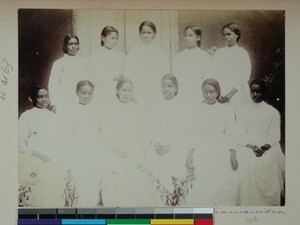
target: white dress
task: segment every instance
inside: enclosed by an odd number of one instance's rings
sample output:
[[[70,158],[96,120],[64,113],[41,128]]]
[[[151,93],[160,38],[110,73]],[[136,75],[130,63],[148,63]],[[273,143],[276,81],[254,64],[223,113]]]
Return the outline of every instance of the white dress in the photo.
[[[175,55],[173,63],[173,74],[178,78],[179,88],[178,95],[186,99],[192,103],[200,103],[203,99],[201,91],[201,86],[203,82],[206,78],[212,78],[212,67],[211,58],[209,54],[199,48],[194,48],[192,49],[186,49],[176,55]]]
[[[160,88],[160,84],[162,76],[170,72],[170,64],[169,59],[164,49],[155,45],[153,42],[149,44],[141,44],[136,46],[130,50],[127,57],[125,66],[124,75],[132,80],[135,90],[135,98],[139,105],[144,105],[149,107],[155,103],[161,96]]]
[[[67,108],[69,103],[77,100],[78,98],[76,94],[76,86],[79,81],[84,79],[86,70],[87,59],[78,55],[72,56],[65,54],[60,58],[53,63],[49,79],[49,93],[51,101],[51,105],[56,105],[56,109],[58,114],[63,113]]]
[[[236,149],[234,131],[235,121],[233,111],[228,106],[217,103],[210,105],[204,102],[203,102],[199,110],[198,123],[198,146],[195,151],[193,159],[195,170],[195,180],[192,188],[188,195],[187,205],[192,206],[222,206],[237,205],[237,172],[231,169],[230,158],[230,149]]]
[[[180,182],[186,179],[188,172],[185,166],[186,161],[189,150],[195,147],[194,143],[192,139],[195,131],[195,125],[192,114],[189,110],[184,101],[180,101],[179,97],[175,97],[169,100],[162,99],[155,107],[155,110],[151,121],[152,127],[151,146],[145,158],[145,169],[144,173],[148,178],[148,190],[145,198],[145,204],[152,207],[178,205],[185,205],[185,193],[189,181],[184,181],[187,185],[181,189],[184,193],[180,198],[178,202],[171,201],[170,198],[176,198],[174,193],[176,186],[180,186]],[[172,150],[163,155],[158,155],[155,151],[154,144],[169,145]]]
[[[240,109],[237,113],[237,118],[239,126],[239,132],[242,136],[239,138],[240,146],[238,153],[238,157],[240,172],[239,197],[240,205],[245,206],[276,206],[280,205],[280,197],[283,187],[285,164],[285,158],[281,150],[279,142],[280,138],[280,117],[279,113],[276,109],[264,102],[258,103],[252,102],[240,108]],[[271,145],[271,148],[260,157],[256,157],[251,149],[244,147],[248,144],[260,146],[267,144]]]
[[[100,202],[100,184],[103,179],[104,169],[102,165],[105,160],[105,152],[107,149],[102,141],[100,133],[101,113],[100,109],[97,108],[92,100],[88,105],[82,105],[77,102],[69,105],[69,113],[64,115],[61,126],[60,137],[61,150],[64,155],[63,165],[66,169],[71,170],[74,178],[73,184],[76,188],[76,193],[78,197],[78,204],[75,206],[82,207],[92,207],[98,205]]]
[[[58,138],[57,134],[58,130],[58,123],[57,116],[52,112],[47,109],[43,109],[35,107],[23,113],[20,117],[18,125],[19,141],[19,149],[22,151],[27,151],[31,152],[35,151],[42,154],[47,156],[51,160],[60,160],[61,157],[57,149],[58,147]]]
[[[122,103],[116,100],[107,110],[103,118],[104,124],[101,131],[105,141],[111,153],[107,155],[107,159],[105,163],[107,170],[110,174],[102,184],[102,189],[103,203],[105,207],[114,207],[118,206],[123,207],[136,206],[141,205],[141,201],[143,188],[143,179],[142,174],[139,170],[139,166],[143,163],[145,153],[149,144],[149,138],[147,125],[147,121],[139,106],[132,102]],[[123,158],[116,153],[115,154],[115,149],[127,153],[127,157]]]
[[[249,81],[251,73],[251,64],[250,60],[249,55],[247,51],[237,45],[231,47],[225,47],[217,50],[213,57],[213,62],[214,72],[217,80],[219,81],[221,89],[221,95],[226,95],[233,87],[237,89],[237,91],[230,100],[229,106],[236,110],[242,105],[250,102],[250,92],[247,81]]]
[[[23,113],[19,120],[18,127],[19,151],[18,156],[19,184],[25,186],[27,185],[31,187],[31,191],[29,201],[29,206],[40,207],[51,207],[58,206],[62,207],[64,203],[62,196],[65,185],[64,179],[65,173],[61,166],[62,155],[58,147],[58,122],[55,114],[47,109],[43,109],[34,107],[34,108]],[[49,161],[45,162],[41,159],[33,155],[32,152],[36,152],[44,155],[48,157]]]
[[[94,101],[109,102],[116,97],[115,94],[115,88],[118,81],[114,81],[114,77],[118,76],[123,73],[125,60],[125,54],[119,51],[115,50],[110,50],[104,47],[101,47],[92,53],[88,62],[87,69],[87,74],[86,78],[91,81],[92,81],[95,86]]]

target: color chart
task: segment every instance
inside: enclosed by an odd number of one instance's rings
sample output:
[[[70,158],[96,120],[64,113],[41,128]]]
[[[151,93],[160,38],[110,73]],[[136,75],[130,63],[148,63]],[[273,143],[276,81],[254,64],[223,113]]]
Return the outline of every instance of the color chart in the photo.
[[[127,225],[131,224],[138,225],[209,225],[214,225],[214,208],[77,208],[79,209],[72,208],[52,209],[40,208],[42,209],[32,208],[18,208],[18,225],[93,225],[95,224],[100,225]]]

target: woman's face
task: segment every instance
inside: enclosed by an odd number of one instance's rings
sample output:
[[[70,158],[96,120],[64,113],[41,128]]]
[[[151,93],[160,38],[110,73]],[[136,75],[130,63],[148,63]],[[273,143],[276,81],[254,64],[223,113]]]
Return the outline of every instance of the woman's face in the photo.
[[[151,27],[145,25],[140,32],[140,36],[142,40],[145,44],[149,44],[150,43],[154,40],[155,36],[155,32],[153,31]]]
[[[118,34],[116,32],[112,32],[105,36],[102,36],[101,38],[104,43],[104,45],[103,46],[110,50],[115,48],[118,42]]]
[[[253,101],[254,102],[258,103],[263,101],[263,95],[262,90],[260,86],[261,85],[256,84],[252,84],[250,88],[250,94],[251,98]]]
[[[171,99],[175,96],[177,91],[177,87],[175,85],[172,80],[168,79],[164,79],[161,83],[161,91],[164,96],[165,99],[167,100]]]
[[[37,94],[36,97],[35,107],[39,108],[44,109],[49,105],[50,101],[49,94],[48,95],[48,90],[44,89],[40,89]]]
[[[201,37],[201,36],[196,35],[194,31],[190,29],[187,29],[185,32],[185,36],[184,41],[185,39],[185,44],[186,48],[191,49],[198,47],[198,41],[200,41]]]
[[[91,100],[93,96],[94,90],[93,88],[88,85],[83,85],[85,86],[81,86],[77,92],[77,94],[79,98],[79,103],[83,105],[88,105]]]
[[[208,84],[204,86],[202,90],[203,97],[205,101],[207,104],[211,105],[215,103],[216,103],[217,99],[219,93],[218,93],[216,88],[213,86],[209,84]]]
[[[79,44],[76,38],[72,38],[68,41],[67,45],[67,49],[68,55],[73,56],[75,56],[78,52],[79,48]]]
[[[133,85],[129,83],[124,83],[119,89],[118,91],[117,89],[117,94],[120,102],[123,103],[128,103],[133,98],[134,94],[133,89],[134,91]]]
[[[234,32],[227,28],[226,27],[223,31],[223,35],[225,38],[225,44],[230,47],[236,45],[237,41],[238,35],[237,36]]]

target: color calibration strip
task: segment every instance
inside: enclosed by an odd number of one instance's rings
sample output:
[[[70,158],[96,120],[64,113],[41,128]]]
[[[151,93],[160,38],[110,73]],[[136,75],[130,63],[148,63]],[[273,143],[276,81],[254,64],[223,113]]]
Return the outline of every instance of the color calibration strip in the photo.
[[[95,209],[91,208],[83,208],[77,209],[73,208],[53,209],[20,208],[18,211],[18,225],[92,225],[96,224],[99,225],[127,225],[131,224],[136,225],[214,225],[214,208],[99,208]]]

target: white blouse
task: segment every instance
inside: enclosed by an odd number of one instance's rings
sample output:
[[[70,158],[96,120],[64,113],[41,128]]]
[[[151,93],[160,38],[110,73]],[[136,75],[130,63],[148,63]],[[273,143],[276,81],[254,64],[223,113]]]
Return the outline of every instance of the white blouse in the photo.
[[[232,47],[225,47],[217,50],[213,57],[213,63],[215,75],[220,84],[221,90],[221,95],[225,95],[232,90],[233,86],[237,91],[230,100],[229,105],[236,110],[240,106],[249,102],[250,102],[250,94],[248,83],[251,73],[251,64],[250,60],[249,55],[246,50],[236,45]]]
[[[152,104],[156,99],[160,98],[160,84],[162,76],[170,72],[170,65],[168,57],[164,49],[155,45],[154,42],[150,44],[141,44],[136,46],[130,50],[127,57],[125,66],[124,75],[132,80],[135,88],[135,97],[138,103],[148,105],[150,100]]]
[[[58,146],[58,121],[56,115],[52,112],[47,109],[43,109],[35,107],[34,108],[25,112],[20,116],[18,124],[18,136],[19,150],[32,152],[35,151],[41,154],[45,155],[51,159],[59,159]]]
[[[103,97],[111,99],[115,97],[115,88],[117,81],[113,80],[122,74],[123,74],[125,59],[125,54],[119,51],[115,50],[110,50],[104,47],[101,47],[92,53],[88,62],[87,69],[87,74],[86,78],[91,81],[92,81],[95,86],[95,100],[96,102],[98,97],[103,100]]]
[[[212,67],[211,58],[209,54],[199,48],[194,48],[192,49],[186,49],[179,53],[174,57],[173,66],[173,74],[177,77],[179,85],[178,95],[183,97],[189,101],[192,100],[198,101],[202,100],[201,86],[203,81],[207,78],[212,78]]]
[[[74,101],[78,98],[76,94],[76,86],[79,81],[84,79],[86,69],[87,59],[78,55],[72,56],[66,54],[54,62],[51,71],[49,79],[49,93],[51,101],[51,105],[56,105],[58,113],[62,112],[67,104]]]

